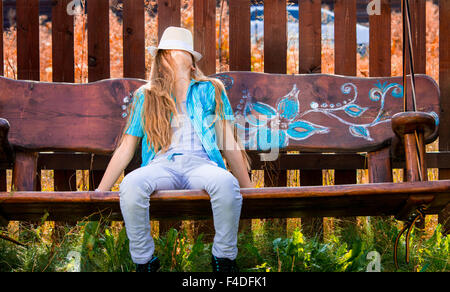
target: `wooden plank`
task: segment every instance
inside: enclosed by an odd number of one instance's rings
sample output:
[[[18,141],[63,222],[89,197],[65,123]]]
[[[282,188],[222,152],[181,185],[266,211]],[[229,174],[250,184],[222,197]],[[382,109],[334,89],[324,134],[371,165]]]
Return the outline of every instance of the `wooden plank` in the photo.
[[[439,211],[450,202],[450,180],[417,182],[365,184],[334,186],[309,186],[282,188],[244,188],[240,190],[243,196],[243,206],[241,218],[288,218],[318,216],[334,217],[339,216],[370,216],[381,215],[385,216],[396,215],[404,206],[410,196],[418,197],[422,196],[423,200],[428,206],[425,214],[433,214]],[[121,219],[118,192],[65,192],[61,193],[47,192],[15,192],[13,196],[9,192],[0,194],[0,207],[5,217],[9,220],[20,220],[40,217],[47,209],[50,214],[48,220],[53,220],[61,216],[67,220],[81,216],[85,216],[99,210],[105,210],[105,214],[112,214],[111,220]],[[155,192],[150,199],[153,210],[151,213],[152,219],[188,219],[211,218],[210,197],[204,190],[165,190]]]
[[[353,170],[360,169],[367,169],[368,165],[366,161],[366,156],[361,154],[331,154],[309,153],[292,154],[280,153],[279,159],[280,170],[289,170],[302,169],[306,170],[325,169]],[[57,153],[55,154],[41,153],[38,160],[38,169],[90,169],[90,154],[85,154]],[[431,152],[426,154],[427,164],[429,168],[443,168],[450,165],[450,152]],[[101,170],[106,168],[111,158],[111,155],[94,155],[93,170]],[[255,153],[249,152],[249,154],[252,159],[252,169],[263,169],[263,162],[259,161],[259,157]],[[132,160],[127,168],[131,171],[140,166],[140,158],[136,153],[135,160]],[[401,160],[391,160],[392,168],[403,168],[405,163],[404,158],[402,162]]]
[[[381,0],[381,15],[373,15],[369,16],[370,30],[369,44],[370,48],[369,59],[369,76],[391,76],[391,10],[389,0]]]
[[[299,74],[316,73],[321,73],[321,0],[299,0]],[[323,238],[323,217],[318,217],[310,218],[302,217],[301,221],[303,233],[307,236],[312,237],[317,235],[319,238]],[[317,185],[322,185],[322,170],[306,170],[300,169],[300,186]]]
[[[126,120],[122,115],[127,113],[121,107],[128,104],[123,100],[147,81],[140,79],[111,79],[85,84],[71,84],[55,82],[42,82],[36,83],[25,81],[19,81],[0,77],[0,83],[3,89],[0,93],[0,115],[9,121],[11,126],[9,137],[10,143],[18,147],[38,151],[46,151],[46,149],[86,152],[101,153],[105,154],[114,151],[123,127],[125,126]]]
[[[88,15],[88,81],[91,82],[110,78],[110,56],[109,33],[109,0],[98,0],[94,1],[88,1],[87,7]],[[90,173],[90,180],[92,181],[94,175],[96,178],[103,177],[105,171],[94,171]],[[97,186],[90,183],[88,188],[93,191]]]
[[[287,57],[287,32],[286,21],[287,23],[286,14],[286,1],[282,0],[265,0],[264,5],[264,72],[269,73],[280,73],[285,74],[287,69],[286,59]]]
[[[334,33],[335,31],[335,74],[351,76],[356,76],[356,59],[357,55],[356,48],[357,44],[356,37],[356,0],[335,0],[334,6],[335,20],[334,24],[335,28]],[[357,184],[357,174],[356,170],[335,170],[334,175],[334,185],[347,184]],[[338,224],[342,227],[346,224],[352,224],[356,223],[356,217],[349,218],[337,218]]]
[[[250,21],[251,17],[250,10],[250,0],[230,0],[229,3],[229,54],[230,71],[251,71],[251,56]]]
[[[71,0],[58,0],[53,2],[52,11],[52,70],[53,82],[67,82],[72,83],[75,81],[74,72],[74,15],[67,15],[67,7]]]
[[[158,8],[158,40],[160,40],[165,29],[169,26],[181,26],[181,17],[180,4],[180,0],[157,0]]]
[[[40,70],[39,47],[39,0],[17,0],[16,5],[17,33],[17,79],[30,80],[40,80]]]
[[[74,59],[74,15],[67,15],[67,7],[71,1],[69,0],[58,0],[53,2],[52,11],[52,76],[53,82],[62,82],[73,83],[75,82]],[[54,169],[54,191],[76,191],[76,170],[58,170]],[[52,238],[60,240],[61,236],[59,232],[61,223],[57,222],[55,225],[55,230],[54,235],[59,234]]]
[[[390,150],[387,146],[386,148],[374,152],[368,153],[368,157],[369,181],[370,183],[393,182],[392,168]]]
[[[269,73],[275,73],[286,74],[287,68],[287,52],[286,1],[280,0],[266,0],[264,3],[264,72]],[[287,171],[279,170],[272,164],[268,163],[267,165],[271,165],[264,169],[264,183],[265,187],[283,187],[287,186]],[[281,231],[279,232],[286,234],[287,230],[287,220],[280,219],[282,220],[270,220],[265,224],[268,224],[267,229],[270,225],[277,226]]]
[[[88,79],[90,83],[98,80],[110,78],[110,56],[109,33],[109,0],[87,1],[88,21]]]
[[[450,47],[450,40],[448,36],[450,35],[450,1],[439,1],[439,29],[440,33],[439,44],[439,75],[440,97],[441,111],[440,115],[441,123],[439,129],[439,151],[450,151],[450,53],[448,48]],[[444,227],[446,234],[450,233],[450,206],[446,210],[439,215],[439,221]],[[439,170],[439,179],[450,179],[450,168],[447,166]]]
[[[321,73],[321,0],[299,0],[299,74],[312,73]]]
[[[216,0],[196,0],[194,3],[194,50],[202,54],[203,55],[202,59],[198,62],[198,65],[205,75],[210,75],[216,73],[216,32],[215,28],[216,18]]]
[[[356,34],[356,0],[335,0],[335,6],[334,10],[335,16],[335,43],[334,41],[335,49],[335,74],[352,76],[356,76],[356,49],[357,45]]]
[[[0,39],[0,75],[4,76],[4,51],[3,47],[4,47],[3,37],[2,37]],[[2,36],[3,36],[3,16],[0,20],[0,32]],[[3,15],[3,1],[0,1],[0,15],[4,16]]]
[[[144,1],[140,0],[129,0],[123,2],[123,53],[124,71],[123,76],[125,77],[145,79],[145,8]],[[161,11],[158,11],[158,17],[161,18]]]
[[[331,152],[341,153],[350,152],[364,152],[376,150],[388,145],[395,136],[392,131],[389,120],[393,114],[403,111],[403,102],[398,96],[399,88],[395,89],[395,84],[401,84],[401,77],[388,77],[360,78],[321,74],[288,75],[251,72],[226,72],[213,75],[225,81],[229,98],[235,114],[242,114],[244,109],[252,105],[255,100],[277,109],[280,105],[281,97],[288,96],[293,101],[298,100],[302,105],[295,114],[305,121],[305,133],[311,133],[304,139],[290,139],[284,151]],[[36,151],[61,150],[100,153],[106,154],[113,151],[126,120],[122,116],[125,97],[147,81],[129,78],[104,80],[87,84],[77,84],[17,81],[8,78],[0,77],[0,86],[5,89],[0,92],[0,115],[11,123],[9,141],[16,146]],[[418,109],[427,112],[439,112],[439,92],[435,81],[426,75],[418,74],[416,80],[417,85]],[[390,111],[382,117],[384,122],[374,124],[364,130],[356,128],[351,129],[347,123],[341,122],[336,116],[363,125],[370,121],[374,121],[383,109],[380,102],[375,103],[369,96],[376,90],[382,90],[376,85],[385,83],[393,85],[386,94],[384,105]],[[351,99],[356,108],[368,109],[353,119],[345,103]],[[241,125],[248,131],[252,130],[251,124]],[[329,109],[333,104],[335,115],[331,114]],[[436,133],[428,143],[438,138]],[[314,124],[314,127],[306,127],[307,123]],[[261,115],[256,110],[251,113]],[[248,117],[249,110],[243,114]],[[277,86],[268,86],[275,82]],[[75,116],[77,123],[73,122]],[[301,124],[298,129],[303,129]]]
[[[38,153],[34,152],[16,152],[16,159],[13,170],[12,186],[12,190],[23,191],[34,191],[38,190],[38,178],[37,163]]]
[[[414,63],[414,69],[415,73],[426,73],[426,0],[409,0],[410,7],[411,21],[412,44],[413,49]],[[407,49],[406,59],[407,71],[410,75],[410,69],[409,52]]]

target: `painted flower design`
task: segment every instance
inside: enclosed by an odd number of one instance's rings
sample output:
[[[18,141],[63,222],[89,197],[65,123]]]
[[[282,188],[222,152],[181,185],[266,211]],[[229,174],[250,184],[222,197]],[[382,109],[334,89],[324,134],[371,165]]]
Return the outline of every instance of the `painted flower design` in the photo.
[[[241,138],[244,142],[246,148],[254,150],[268,150],[276,147],[285,148],[289,144],[289,139],[300,140],[308,139],[311,135],[328,133],[330,129],[298,118],[300,111],[300,106],[298,98],[299,91],[294,83],[293,89],[286,95],[277,100],[276,108],[261,102],[252,102],[247,90],[244,93],[244,105],[237,106],[241,115],[237,117],[237,126],[240,131]],[[251,126],[245,128],[246,124]]]

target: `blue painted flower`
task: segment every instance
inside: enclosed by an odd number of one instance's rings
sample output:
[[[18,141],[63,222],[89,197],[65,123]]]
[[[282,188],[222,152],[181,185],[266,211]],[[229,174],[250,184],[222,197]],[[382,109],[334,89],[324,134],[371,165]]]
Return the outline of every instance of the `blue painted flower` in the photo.
[[[281,148],[288,146],[289,138],[296,140],[304,140],[315,134],[329,133],[329,129],[304,120],[296,120],[300,112],[300,106],[298,98],[299,92],[295,83],[290,93],[281,98],[277,102],[277,109],[267,104],[260,102],[247,102],[242,113],[244,118],[241,123],[237,122],[238,130],[241,130],[241,138],[246,148],[254,150],[268,150],[276,147]],[[249,124],[251,127],[246,127],[241,124]]]

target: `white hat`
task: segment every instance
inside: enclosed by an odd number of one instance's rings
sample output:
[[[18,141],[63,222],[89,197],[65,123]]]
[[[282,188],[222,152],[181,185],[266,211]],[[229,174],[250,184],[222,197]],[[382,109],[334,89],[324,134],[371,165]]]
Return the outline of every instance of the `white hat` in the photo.
[[[192,33],[188,29],[172,26],[168,26],[165,30],[162,36],[158,47],[152,46],[146,47],[154,58],[155,57],[159,49],[176,49],[183,50],[187,51],[193,55],[196,62],[197,62],[202,58],[202,54],[199,53],[193,50],[193,40]]]

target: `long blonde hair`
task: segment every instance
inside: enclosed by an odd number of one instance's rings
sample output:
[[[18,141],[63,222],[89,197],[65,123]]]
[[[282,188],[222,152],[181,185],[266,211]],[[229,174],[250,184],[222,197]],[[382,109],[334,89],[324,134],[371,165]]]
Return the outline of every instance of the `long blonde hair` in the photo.
[[[144,86],[144,98],[141,120],[149,144],[148,150],[152,144],[156,153],[161,149],[161,153],[166,152],[171,144],[172,136],[172,132],[170,119],[172,114],[177,117],[178,113],[175,100],[171,96],[175,83],[175,72],[173,69],[175,66],[170,53],[168,50],[159,50],[152,61],[149,83]],[[215,95],[216,107],[215,111],[216,115],[213,124],[219,117],[224,118],[223,102],[221,96],[222,91],[226,91],[221,79],[206,77],[198,66],[192,54],[191,54],[194,70],[191,71],[191,78],[197,81],[210,81],[213,85],[215,89]],[[241,154],[248,172],[251,171],[250,158],[246,152],[240,138],[237,134],[237,132],[234,128],[234,137],[238,144],[241,150]],[[125,132],[131,123],[134,108],[129,109],[130,114],[118,145],[122,142]],[[164,64],[163,59],[170,65]],[[223,157],[222,149],[219,148],[221,152]]]

